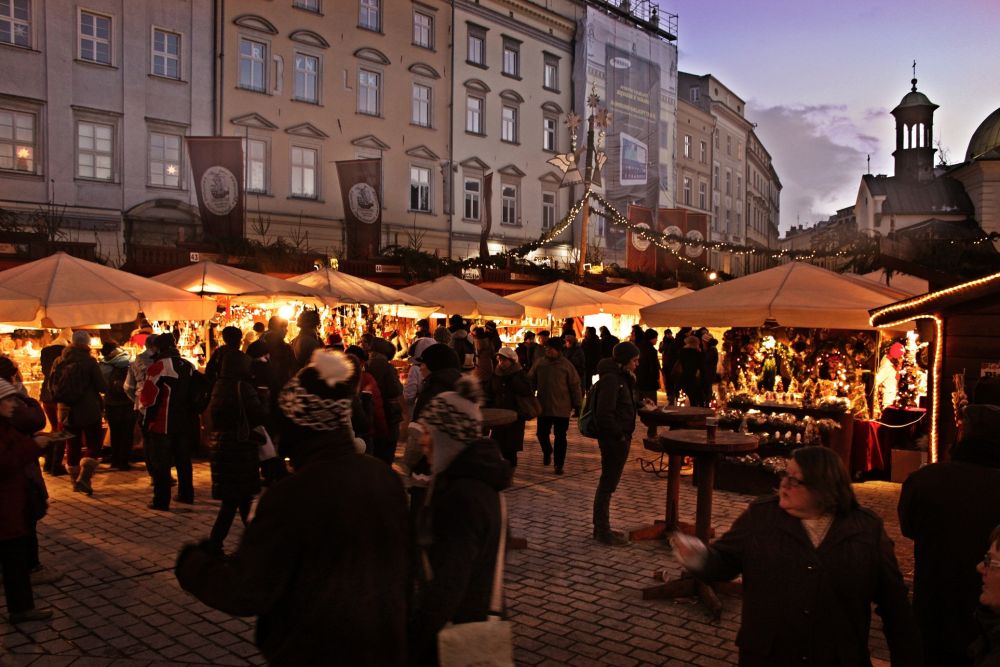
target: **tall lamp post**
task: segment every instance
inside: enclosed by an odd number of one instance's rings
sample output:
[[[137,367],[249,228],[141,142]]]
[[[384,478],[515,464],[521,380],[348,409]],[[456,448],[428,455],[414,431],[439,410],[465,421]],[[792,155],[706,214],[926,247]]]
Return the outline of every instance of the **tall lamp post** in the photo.
[[[564,187],[581,183],[584,185],[584,198],[589,199],[592,186],[602,186],[600,171],[606,159],[603,147],[607,128],[611,121],[612,115],[606,108],[598,108],[601,100],[593,88],[586,102],[590,112],[588,116],[586,144],[582,174],[578,166],[580,156],[577,149],[578,131],[581,121],[581,117],[574,112],[568,113],[565,121],[570,133],[570,151],[552,158],[547,162],[561,169],[564,175],[559,187]],[[586,259],[587,235],[589,223],[589,203],[585,202],[582,210],[580,238],[580,248],[577,272],[578,278],[582,283]]]

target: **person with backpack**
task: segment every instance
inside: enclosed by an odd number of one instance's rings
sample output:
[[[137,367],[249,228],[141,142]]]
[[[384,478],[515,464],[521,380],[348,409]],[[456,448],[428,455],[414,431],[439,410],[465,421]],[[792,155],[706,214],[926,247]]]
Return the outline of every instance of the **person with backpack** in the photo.
[[[97,361],[90,352],[90,334],[82,329],[72,333],[72,345],[64,349],[58,360],[54,362],[50,377],[53,395],[58,404],[58,419],[63,428],[74,436],[67,444],[67,463],[75,491],[92,495],[93,491],[91,480],[97,467],[103,441],[101,394],[106,393],[108,389]]]
[[[565,346],[564,338],[554,337],[548,340],[544,349],[544,354],[529,371],[529,379],[537,391],[542,410],[537,420],[537,437],[543,453],[543,465],[549,465],[554,460],[554,472],[558,475],[562,475],[567,449],[567,441],[566,437],[571,413],[579,408],[581,401],[581,388],[579,375],[571,363],[564,357],[562,352]],[[549,436],[554,431],[554,449]]]
[[[51,429],[56,431],[59,427],[58,412],[58,404],[52,393],[51,370],[65,348],[71,345],[72,329],[64,328],[50,344],[42,348],[40,352],[40,362],[43,380],[40,392],[40,400]],[[68,474],[64,464],[65,446],[65,441],[52,442],[44,452],[45,460],[43,468],[46,473],[53,476],[59,476]]]
[[[599,542],[609,546],[628,545],[628,538],[621,532],[612,530],[610,524],[610,500],[619,483],[627,460],[636,421],[635,373],[639,360],[640,351],[637,346],[629,342],[621,342],[614,347],[611,358],[602,360],[598,367],[600,378],[591,390],[596,394],[587,401],[592,402],[598,442],[601,455],[601,474],[595,494],[593,512],[593,538]]]
[[[194,404],[200,401],[191,380],[197,372],[189,362],[181,357],[172,334],[166,332],[155,339],[156,353],[152,364],[147,368],[145,380],[139,392],[140,404],[142,408],[142,426],[148,468],[153,481],[153,498],[148,508],[158,511],[170,511],[171,467],[176,467],[178,488],[176,501],[187,504],[194,504],[193,474],[191,451],[194,438],[198,435],[198,416],[206,406]]]
[[[125,392],[124,384],[127,378],[132,360],[128,352],[113,341],[108,341],[102,347],[101,353],[104,360],[99,364],[107,386],[104,400],[105,416],[110,434],[111,453],[110,458],[111,467],[123,471],[131,469],[130,460],[134,442],[135,412],[133,402]]]

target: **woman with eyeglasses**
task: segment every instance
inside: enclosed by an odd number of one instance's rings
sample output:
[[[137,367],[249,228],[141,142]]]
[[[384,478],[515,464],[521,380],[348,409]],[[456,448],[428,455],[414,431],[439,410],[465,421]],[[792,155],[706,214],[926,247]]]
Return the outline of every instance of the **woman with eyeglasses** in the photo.
[[[743,588],[742,624],[737,637],[741,667],[790,665],[794,664],[871,666],[868,648],[872,603],[881,617],[893,667],[920,667],[922,659],[915,622],[890,539],[885,532],[882,520],[873,512],[859,506],[850,483],[850,477],[839,457],[831,450],[819,445],[795,449],[776,495],[754,500],[723,537],[708,546],[693,538],[676,535],[670,539],[676,556],[689,571],[704,581],[728,581],[742,574]]]
[[[982,589],[979,601],[982,606],[976,611],[976,619],[979,626],[979,636],[970,649],[974,667],[1000,667],[1000,524],[993,531],[990,537],[989,550],[977,566],[977,570],[982,577]]]

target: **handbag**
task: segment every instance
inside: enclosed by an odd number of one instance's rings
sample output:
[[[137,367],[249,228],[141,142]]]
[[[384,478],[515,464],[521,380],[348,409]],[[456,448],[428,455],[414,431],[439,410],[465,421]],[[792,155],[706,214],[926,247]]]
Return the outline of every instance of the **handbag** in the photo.
[[[536,395],[532,394],[527,396],[517,395],[515,398],[518,415],[525,420],[529,420],[537,418],[542,413],[542,406]]]
[[[490,604],[490,614],[485,621],[446,625],[437,635],[439,660],[440,667],[513,667],[512,624],[501,619],[502,611],[502,595],[507,525],[507,511],[505,496],[499,495],[501,517],[500,536]]]

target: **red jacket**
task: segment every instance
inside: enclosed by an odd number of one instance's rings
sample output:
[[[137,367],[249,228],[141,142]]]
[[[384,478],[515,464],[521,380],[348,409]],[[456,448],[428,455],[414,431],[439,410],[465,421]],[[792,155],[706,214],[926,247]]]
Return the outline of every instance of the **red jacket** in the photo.
[[[382,437],[388,435],[388,425],[385,414],[383,399],[379,388],[377,382],[371,373],[364,371],[361,378],[360,391],[371,393],[372,397],[373,415],[373,432],[375,436]],[[363,434],[356,434],[360,437]]]
[[[0,418],[0,540],[7,540],[25,536],[28,532],[25,518],[27,494],[27,477],[25,473],[26,466],[34,461],[36,466],[39,453],[39,448],[32,438],[16,430],[7,419]]]

